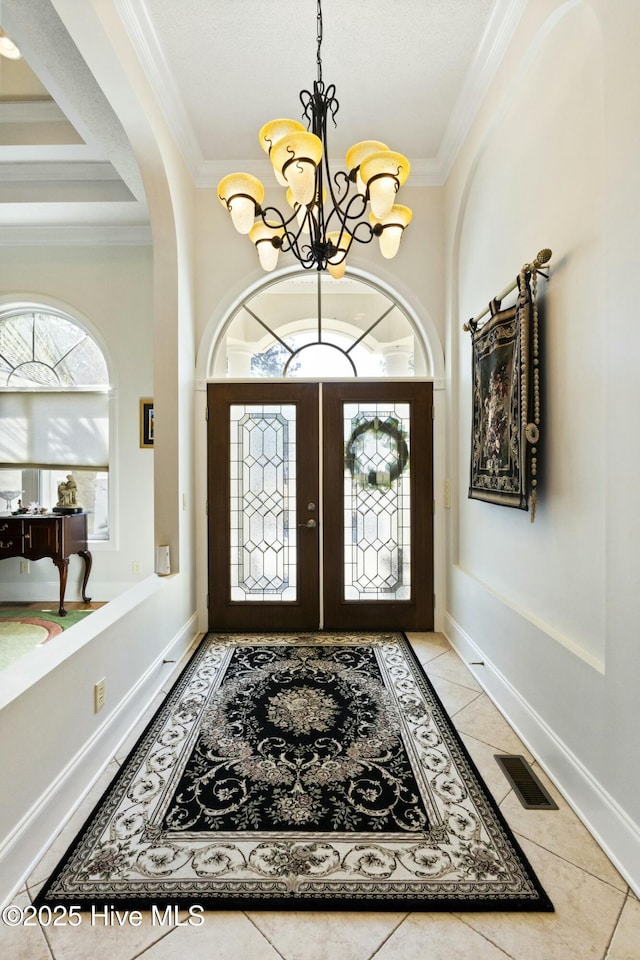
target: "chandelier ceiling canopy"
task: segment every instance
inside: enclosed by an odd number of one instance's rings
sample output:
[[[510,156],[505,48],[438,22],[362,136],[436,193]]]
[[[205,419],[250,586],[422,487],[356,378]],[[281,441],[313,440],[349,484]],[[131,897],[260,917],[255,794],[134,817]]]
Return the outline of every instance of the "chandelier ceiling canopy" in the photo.
[[[283,213],[274,206],[263,206],[265,191],[260,180],[248,173],[235,173],[222,178],[217,189],[219,200],[230,214],[236,230],[247,235],[256,248],[262,266],[267,272],[276,268],[279,252],[291,252],[304,269],[328,270],[336,280],[345,274],[347,256],[353,242],[368,243],[377,236],[382,256],[390,259],[397,253],[402,235],[412,216],[410,208],[395,203],[397,191],[407,180],[410,168],[407,158],[375,139],[357,143],[346,152],[346,169],[331,175],[327,145],[327,117],[334,122],[339,108],[334,85],[325,85],[322,78],[321,48],[323,32],[321,0],[317,0],[317,76],[312,92],[303,89],[299,95],[307,125],[292,119],[277,119],[265,124],[259,132],[259,143],[269,157],[278,183],[286,189],[287,212]]]

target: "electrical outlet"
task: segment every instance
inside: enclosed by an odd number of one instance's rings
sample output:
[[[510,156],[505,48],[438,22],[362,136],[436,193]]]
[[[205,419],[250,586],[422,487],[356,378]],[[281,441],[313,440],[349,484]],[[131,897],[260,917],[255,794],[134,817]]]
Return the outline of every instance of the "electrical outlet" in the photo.
[[[136,560],[132,562],[132,570],[133,574],[140,574],[141,570],[141,568],[140,561]]]
[[[30,574],[30,561],[24,559],[20,561],[20,574]]]
[[[106,678],[101,678],[94,686],[94,712],[97,713],[104,707],[106,698]]]

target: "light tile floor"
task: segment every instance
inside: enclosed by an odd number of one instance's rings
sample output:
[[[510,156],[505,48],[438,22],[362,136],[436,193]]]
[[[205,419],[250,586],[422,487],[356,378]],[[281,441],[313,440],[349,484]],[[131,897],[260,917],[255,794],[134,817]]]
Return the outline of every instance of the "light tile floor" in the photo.
[[[186,913],[180,915],[181,924],[162,926],[145,913],[142,926],[92,924],[87,914],[79,926],[38,926],[11,928],[0,924],[0,951],[13,960],[181,960],[425,960],[619,960],[640,959],[640,902],[540,768],[533,766],[560,806],[558,811],[525,811],[494,760],[496,751],[530,755],[441,634],[410,634],[410,639],[473,758],[555,906],[553,914],[483,913],[397,913],[226,911],[205,913],[201,926],[188,925]],[[32,874],[14,902],[26,906],[34,897],[135,741],[132,734],[131,742],[123,747]],[[161,701],[160,696],[140,723],[141,729]]]

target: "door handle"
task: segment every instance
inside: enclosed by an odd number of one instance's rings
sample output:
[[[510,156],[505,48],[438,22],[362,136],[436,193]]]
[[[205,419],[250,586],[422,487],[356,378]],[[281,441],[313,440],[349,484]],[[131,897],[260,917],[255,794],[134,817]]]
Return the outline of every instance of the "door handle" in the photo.
[[[298,526],[301,527],[306,527],[311,529],[317,527],[317,523],[315,519],[311,518],[309,520],[304,523],[299,523]]]

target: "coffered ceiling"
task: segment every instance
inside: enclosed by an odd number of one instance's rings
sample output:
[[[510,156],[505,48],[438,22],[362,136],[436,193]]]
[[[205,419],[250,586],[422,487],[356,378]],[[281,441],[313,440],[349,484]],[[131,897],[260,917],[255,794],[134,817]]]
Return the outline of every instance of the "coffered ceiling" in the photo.
[[[329,134],[329,154],[341,164],[347,147],[362,139],[382,140],[411,159],[413,186],[443,184],[527,0],[323,0],[322,72],[325,84],[335,84],[340,109]],[[0,0],[0,25],[22,50],[23,61],[0,60],[0,234],[9,242],[55,239],[61,229],[79,241],[97,231],[107,243],[128,233],[131,242],[148,237],[148,217],[142,179],[123,129],[56,12],[55,0]],[[196,185],[215,186],[223,174],[241,168],[265,179],[269,167],[256,139],[262,123],[279,116],[300,117],[299,90],[311,87],[317,76],[316,1],[302,0],[102,0],[117,9]]]

